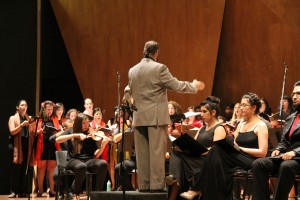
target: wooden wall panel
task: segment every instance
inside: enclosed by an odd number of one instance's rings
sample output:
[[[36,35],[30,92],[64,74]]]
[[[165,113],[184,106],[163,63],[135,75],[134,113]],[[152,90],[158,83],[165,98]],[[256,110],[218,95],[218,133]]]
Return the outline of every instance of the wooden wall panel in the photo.
[[[160,43],[160,49],[159,62],[166,64],[170,69],[174,76],[179,79],[191,81],[195,78],[206,81],[206,90],[196,95],[178,94],[173,92],[169,92],[169,98],[178,101],[184,109],[191,105],[195,105],[199,103],[207,96],[211,94],[214,77],[225,0],[191,0],[187,1],[181,0],[175,1],[167,0],[163,1],[159,0],[146,1],[136,0],[87,0],[83,1],[63,0],[52,0],[51,2],[62,34],[77,78],[84,97],[91,97],[95,105],[107,110],[109,117],[113,108],[117,103],[117,70],[121,75],[121,96],[128,81],[128,70],[142,58],[143,47],[145,42],[152,39]]]
[[[293,88],[293,83],[300,79],[300,36],[300,1],[296,0],[226,0],[221,37],[215,77],[214,83],[213,94],[220,97],[224,103],[233,102],[239,102],[242,95],[247,92],[251,91],[268,100],[275,113],[276,112],[281,94],[284,71],[283,63],[286,62],[288,66],[287,78],[285,90],[285,94],[290,94]]]

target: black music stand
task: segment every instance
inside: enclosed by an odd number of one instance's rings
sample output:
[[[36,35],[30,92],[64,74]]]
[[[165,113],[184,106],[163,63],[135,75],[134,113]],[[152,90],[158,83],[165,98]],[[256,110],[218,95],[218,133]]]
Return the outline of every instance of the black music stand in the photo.
[[[40,117],[41,116],[34,118],[36,126],[34,134],[34,137],[32,146],[30,150],[30,154],[29,161],[27,164],[26,173],[28,183],[27,184],[28,200],[30,200],[30,195],[32,191],[30,191],[30,184],[32,184],[33,178],[34,170],[33,168],[31,179],[28,172],[28,170],[32,156],[32,155],[34,152],[33,150],[36,143],[37,131],[38,124]],[[31,133],[28,130],[29,134]]]
[[[125,135],[124,137],[125,132],[124,129],[126,120],[125,118],[125,114],[128,113],[131,118],[133,114],[133,111],[137,111],[137,108],[133,105],[129,105],[128,101],[127,104],[122,104],[120,107],[120,108],[123,112],[122,117],[123,120],[122,131],[121,151],[119,152],[120,164],[120,178],[122,175],[122,184],[123,200],[125,200],[125,182],[127,177],[125,173],[124,165],[124,145]],[[119,114],[119,118],[121,117]],[[120,119],[119,122],[120,124]]]

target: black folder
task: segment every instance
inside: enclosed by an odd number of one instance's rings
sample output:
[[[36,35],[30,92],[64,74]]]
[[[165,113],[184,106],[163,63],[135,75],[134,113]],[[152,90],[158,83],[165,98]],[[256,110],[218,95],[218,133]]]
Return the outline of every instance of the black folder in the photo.
[[[226,138],[219,140],[213,142],[217,144],[221,147],[227,152],[233,152],[231,153],[239,152],[241,153],[242,151],[238,146],[234,144],[234,142],[229,139],[228,136]]]
[[[204,153],[208,151],[208,149],[207,148],[203,146],[193,138],[187,134],[182,134],[182,135],[173,141],[173,145],[174,144],[180,148],[183,152],[193,156],[199,156]]]
[[[56,127],[48,125],[45,125],[46,132],[47,131],[49,131],[56,132],[61,130],[56,128]]]
[[[270,157],[271,160],[278,161],[283,161],[282,156],[282,154],[278,154],[280,155]],[[293,156],[292,160],[300,161],[300,157],[296,157],[298,156],[294,157]]]

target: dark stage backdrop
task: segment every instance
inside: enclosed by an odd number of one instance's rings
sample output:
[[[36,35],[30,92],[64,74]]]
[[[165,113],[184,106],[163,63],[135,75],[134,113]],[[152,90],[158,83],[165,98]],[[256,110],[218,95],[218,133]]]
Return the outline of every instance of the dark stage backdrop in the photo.
[[[0,111],[1,115],[0,122],[0,194],[9,194],[9,184],[12,156],[8,150],[8,138],[9,134],[8,125],[8,118],[16,112],[15,105],[19,99],[26,99],[29,105],[28,112],[31,116],[39,112],[35,110],[36,71],[37,39],[37,1],[32,0],[30,1],[1,1],[0,6],[0,42],[1,46],[0,51],[0,81],[2,98],[0,106]],[[48,99],[66,104],[66,109],[72,108],[83,109],[83,99],[80,91],[60,33],[50,4],[48,0],[43,0],[41,10],[42,15],[41,24],[41,90],[40,97],[41,101]]]
[[[62,102],[65,106],[66,111],[71,108],[75,108],[81,111],[85,110],[84,109],[83,104],[83,98],[75,75],[67,52],[53,12],[53,10],[49,0],[42,0],[41,17],[41,83],[41,101],[50,100],[54,101],[55,103]]]
[[[35,99],[35,90],[36,86],[35,82],[36,76],[36,13],[37,8],[36,1],[1,1],[0,6],[0,42],[1,46],[0,51],[0,74],[1,96],[0,111],[1,115],[0,122],[0,185],[0,194],[7,194],[9,191],[9,181],[12,157],[8,150],[8,137],[9,133],[8,128],[8,120],[11,115],[15,114],[16,109],[15,108],[16,104],[19,99],[26,99],[29,105],[28,110],[29,114],[34,114]]]

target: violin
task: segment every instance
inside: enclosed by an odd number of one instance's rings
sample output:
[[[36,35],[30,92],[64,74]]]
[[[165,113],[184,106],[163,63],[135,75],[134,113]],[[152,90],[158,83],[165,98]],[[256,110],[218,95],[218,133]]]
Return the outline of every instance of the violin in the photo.
[[[29,123],[30,124],[34,122],[35,122],[36,118],[36,117],[29,116],[26,112],[25,117],[26,119]]]
[[[236,130],[237,126],[237,123],[238,119],[235,119],[235,120],[223,123],[222,126],[223,126],[231,133],[232,133]]]
[[[89,127],[89,135],[88,133],[87,138],[91,138],[96,141],[100,141],[105,137],[106,137],[103,131],[94,130],[93,128]]]
[[[96,141],[99,141],[103,139],[103,135],[102,137],[101,134],[97,133],[91,133],[87,135],[87,138],[91,138]]]

